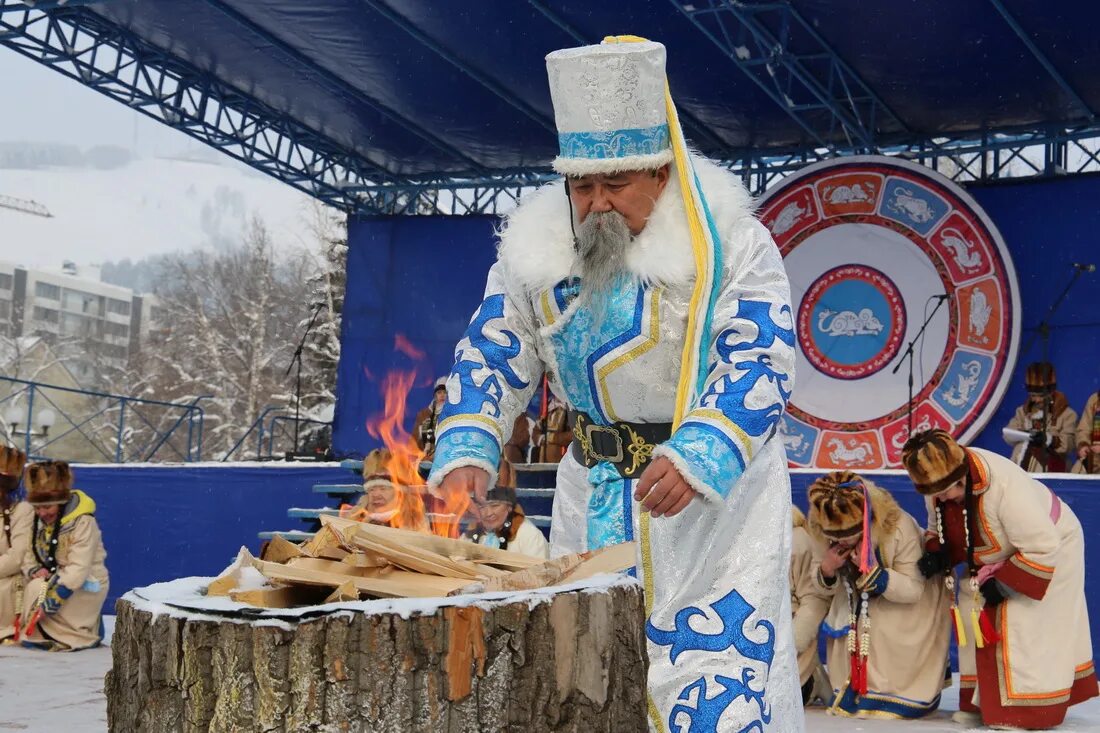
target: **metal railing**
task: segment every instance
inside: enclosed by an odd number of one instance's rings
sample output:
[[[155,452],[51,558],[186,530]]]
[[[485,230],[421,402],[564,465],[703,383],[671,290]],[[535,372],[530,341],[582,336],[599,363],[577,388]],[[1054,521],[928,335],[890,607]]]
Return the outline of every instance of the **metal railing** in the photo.
[[[243,460],[242,453],[246,445],[251,443],[249,438],[255,433],[255,460],[273,460],[286,451],[275,452],[277,441],[289,438],[293,440],[295,417],[287,415],[272,414],[289,411],[289,408],[277,406],[266,406],[248,429],[220,459],[224,463],[236,458]],[[300,418],[296,421],[301,425],[310,425],[324,427],[333,425],[331,421],[322,421],[306,418]],[[291,444],[290,449],[296,451],[299,447]],[[269,415],[273,416],[268,420]]]
[[[160,460],[192,462],[201,460],[205,413],[198,403],[211,396],[200,396],[188,403],[174,403],[49,384],[9,377],[0,376],[0,388],[6,385],[9,391],[0,397],[0,415],[4,415],[3,427],[14,444],[21,442],[24,452],[32,459],[58,458],[75,461],[127,463]],[[42,427],[42,418],[48,409],[52,414],[52,424]],[[8,420],[18,413],[19,420]]]

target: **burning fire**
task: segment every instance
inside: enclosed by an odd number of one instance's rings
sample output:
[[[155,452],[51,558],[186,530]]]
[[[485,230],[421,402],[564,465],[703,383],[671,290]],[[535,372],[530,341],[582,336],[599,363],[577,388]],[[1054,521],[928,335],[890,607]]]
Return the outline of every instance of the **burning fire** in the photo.
[[[426,521],[424,495],[428,494],[418,470],[425,456],[404,426],[409,393],[416,381],[416,372],[398,370],[390,373],[382,380],[384,407],[382,414],[369,419],[366,426],[369,434],[383,443],[387,455],[385,470],[395,488],[396,510],[388,522],[391,526],[420,531],[429,530],[436,535],[452,538],[458,538],[462,518],[470,507],[470,497],[464,489],[441,496],[427,495],[435,511],[427,515],[430,523]],[[346,507],[350,511],[345,514],[346,505],[341,507],[341,516],[362,520],[370,519],[369,510]]]

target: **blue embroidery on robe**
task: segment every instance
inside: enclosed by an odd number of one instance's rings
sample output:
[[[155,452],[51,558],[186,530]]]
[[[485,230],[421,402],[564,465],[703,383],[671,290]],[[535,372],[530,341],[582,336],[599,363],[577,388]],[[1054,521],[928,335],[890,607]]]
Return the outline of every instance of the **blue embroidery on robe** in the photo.
[[[466,334],[471,346],[483,355],[486,365],[496,373],[504,377],[508,385],[517,390],[525,389],[529,384],[516,374],[509,362],[518,356],[523,348],[519,337],[512,332],[502,328],[496,331],[508,341],[507,345],[502,345],[493,340],[487,332],[489,321],[504,318],[505,295],[495,294],[486,298],[469,326]]]
[[[715,681],[725,689],[710,699],[706,697],[707,687],[705,678],[701,678],[683,688],[677,699],[680,704],[673,707],[668,721],[671,729],[677,730],[676,717],[685,712],[691,721],[688,733],[715,733],[722,713],[740,697],[759,706],[759,718],[741,729],[740,733],[756,730],[763,732],[763,726],[771,720],[770,708],[765,704],[766,678],[774,657],[775,629],[769,621],[759,620],[754,627],[765,631],[765,639],[759,643],[745,636],[744,627],[755,610],[735,588],[726,595],[709,606],[722,622],[722,629],[714,633],[699,632],[691,627],[691,619],[707,615],[697,607],[686,607],[675,614],[673,630],[658,629],[651,620],[647,620],[646,635],[656,646],[669,646],[669,658],[673,665],[682,653],[690,651],[720,653],[733,647],[742,657],[765,664],[765,685],[759,690],[752,689],[749,683],[757,679],[757,672],[749,667],[741,668],[741,680],[715,675]],[[689,704],[692,692],[696,693],[694,708]]]
[[[550,338],[553,344],[560,381],[571,405],[605,424],[610,422],[600,404],[594,363],[605,353],[639,335],[644,311],[645,288],[623,275],[612,287],[603,304],[603,316],[598,323],[587,305],[579,304],[571,313],[569,319]]]
[[[737,378],[727,374],[712,382],[700,399],[701,406],[716,408],[738,425],[749,436],[761,436],[770,431],[782,416],[785,405],[792,393],[783,386],[790,379],[787,375],[772,368],[771,356],[760,353],[755,359],[736,362],[733,366],[742,372]],[[754,409],[746,406],[747,397],[762,379],[774,384],[781,400],[763,408]]]
[[[723,630],[714,634],[695,631],[690,624],[690,620],[697,616],[705,618],[706,614],[697,607],[687,607],[677,612],[674,619],[675,627],[671,630],[658,629],[651,620],[647,620],[646,631],[647,637],[658,646],[669,646],[670,661],[674,664],[679,656],[686,651],[722,652],[732,647],[743,656],[770,666],[774,655],[775,630],[772,624],[765,620],[758,621],[754,626],[767,632],[764,642],[754,642],[747,637],[743,630],[744,625],[755,610],[735,588],[725,596],[709,606],[723,623]]]
[[[789,346],[794,347],[795,339],[793,328],[782,327],[773,320],[770,313],[772,303],[764,301],[739,300],[736,320],[748,320],[755,324],[758,330],[757,337],[752,341],[744,341],[730,345],[730,338],[745,335],[743,331],[736,327],[727,328],[719,337],[717,343],[718,355],[724,361],[730,364],[734,352],[770,347],[777,339]],[[791,309],[789,305],[782,305],[779,312],[791,317]]]
[[[689,417],[681,425],[667,445],[677,452],[691,467],[692,474],[705,485],[712,489],[723,498],[727,497],[745,469],[745,460],[737,443],[724,431],[708,423],[694,421]]]
[[[484,461],[493,467],[499,464],[501,449],[496,437],[487,431],[473,426],[458,426],[444,431],[438,442],[433,459],[433,479],[436,472],[460,459],[467,459],[480,462]]]
[[[708,688],[706,680],[703,676],[683,689],[678,698],[678,704],[672,708],[668,721],[669,729],[673,731],[681,730],[685,733],[717,733],[721,716],[730,705],[739,698],[743,698],[748,702],[756,702],[760,711],[760,718],[741,729],[740,733],[747,733],[752,730],[763,731],[763,725],[771,721],[771,713],[764,701],[764,690],[757,691],[751,688],[750,683],[755,680],[755,672],[745,667],[739,680],[715,674],[714,681],[724,689],[712,697],[707,697]],[[686,713],[690,722],[685,732],[679,724],[678,719],[681,713]],[[691,706],[691,692],[696,692],[695,705]]]
[[[580,278],[573,277],[559,282],[553,289],[553,294],[559,313],[564,313],[572,302],[579,295],[580,289]]]
[[[587,550],[594,550],[627,541],[628,533],[633,534],[623,497],[630,497],[629,482],[624,480],[612,465],[602,461],[588,471],[587,480],[591,490],[589,496],[586,514],[587,536]]]

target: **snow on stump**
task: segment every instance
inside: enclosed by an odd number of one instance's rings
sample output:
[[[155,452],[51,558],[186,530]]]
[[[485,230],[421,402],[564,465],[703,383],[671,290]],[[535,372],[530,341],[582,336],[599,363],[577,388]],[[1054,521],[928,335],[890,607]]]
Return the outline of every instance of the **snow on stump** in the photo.
[[[645,689],[647,669],[642,588],[627,576],[602,575],[573,583],[531,590],[436,598],[408,598],[346,602],[291,609],[257,609],[227,598],[205,595],[210,578],[188,578],[132,591],[119,600],[112,646],[113,666],[106,679],[109,731],[120,733],[195,731],[339,731],[472,733],[566,731],[646,731]]]

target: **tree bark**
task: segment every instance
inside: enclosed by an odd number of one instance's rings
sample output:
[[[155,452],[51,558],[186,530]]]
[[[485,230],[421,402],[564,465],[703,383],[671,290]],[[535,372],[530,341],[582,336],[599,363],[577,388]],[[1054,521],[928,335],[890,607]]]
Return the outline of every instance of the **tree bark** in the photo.
[[[250,623],[242,620],[155,613],[125,598],[119,601],[112,647],[113,666],[106,678],[109,731],[121,733],[216,731],[335,731],[477,733],[532,733],[570,731],[634,732],[647,730],[645,691],[647,668],[642,591],[638,585],[620,584],[558,593],[545,602],[496,600],[473,606],[443,607],[430,616],[341,612],[292,624]]]

